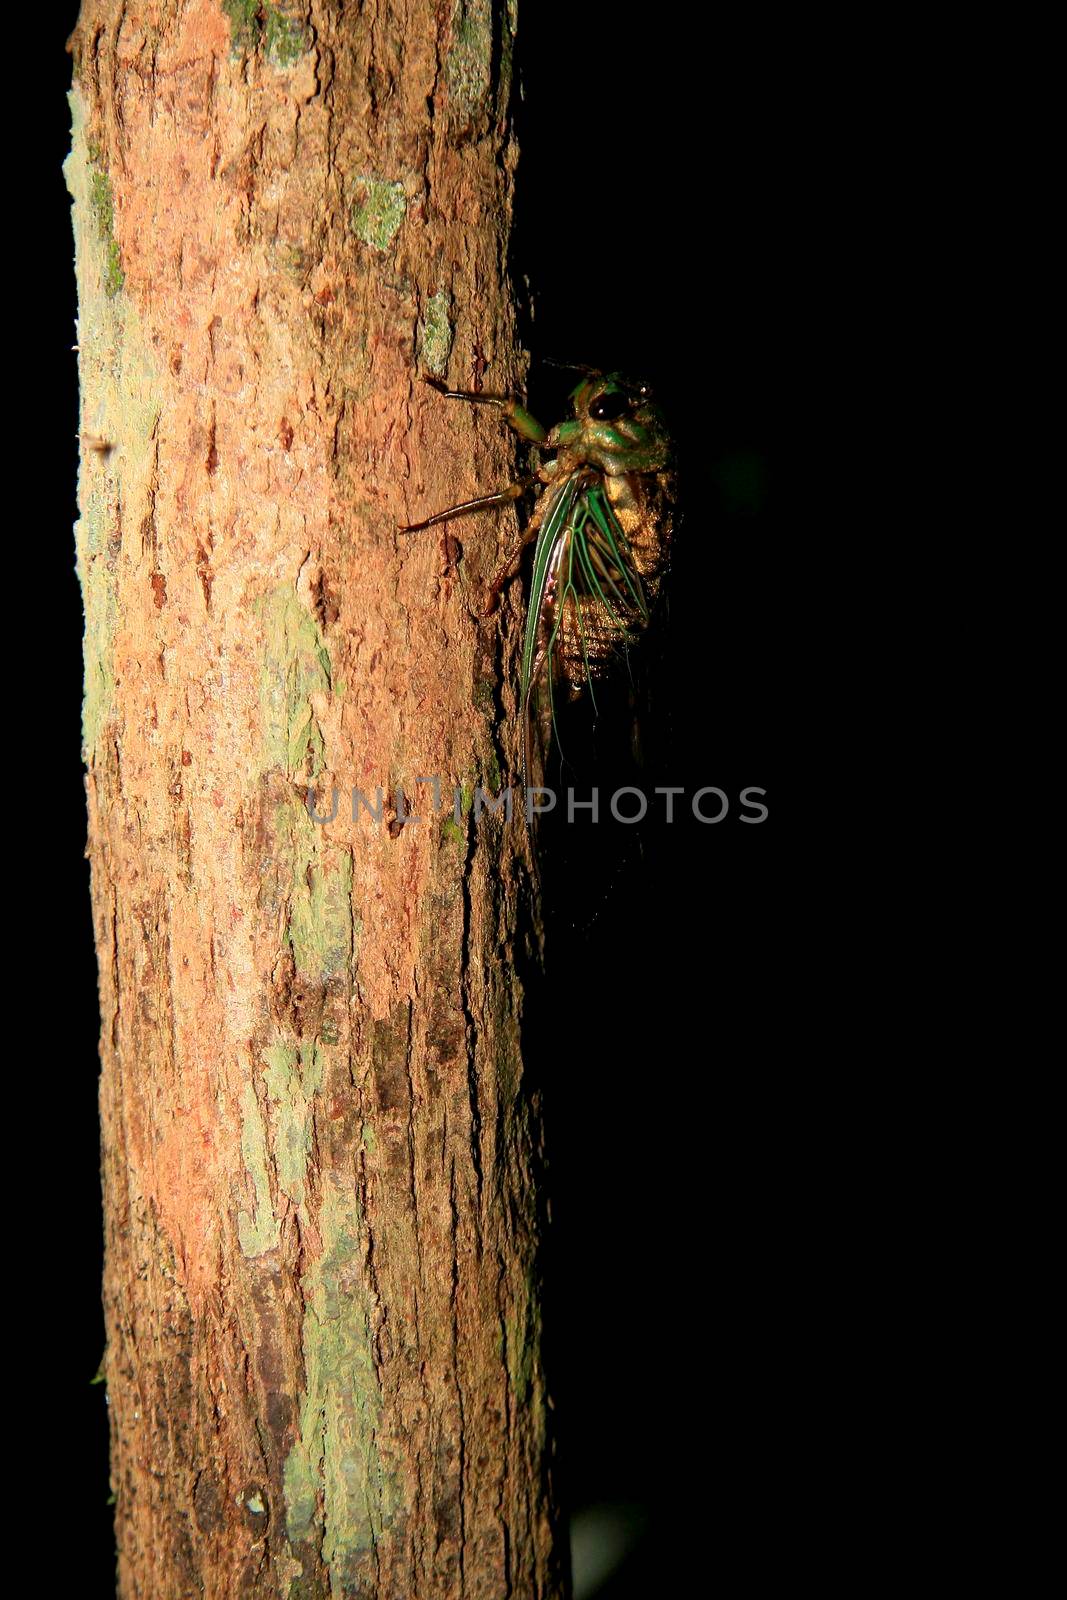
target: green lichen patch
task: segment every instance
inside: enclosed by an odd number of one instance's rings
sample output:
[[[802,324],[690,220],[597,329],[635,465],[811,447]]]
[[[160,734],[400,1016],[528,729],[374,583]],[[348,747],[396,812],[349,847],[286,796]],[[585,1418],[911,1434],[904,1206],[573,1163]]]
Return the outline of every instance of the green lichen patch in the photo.
[[[312,777],[322,768],[323,744],[310,696],[331,690],[331,662],[314,616],[302,605],[294,589],[286,584],[259,602],[264,642],[260,689],[263,724],[263,745],[266,767],[281,768],[289,777],[306,769]]]
[[[303,20],[294,14],[293,8],[283,5],[267,4],[264,8],[264,46],[267,57],[273,65],[283,68],[292,67],[307,49],[309,42],[308,31]]]
[[[113,239],[108,242],[108,254],[107,269],[105,281],[108,294],[113,297],[124,287],[125,278],[121,263],[117,242]]]
[[[317,848],[322,838],[308,837],[306,829],[311,828],[321,837],[321,831],[312,823],[305,807],[299,806],[302,823],[295,839],[297,849],[287,932],[297,973],[321,983],[346,971],[352,955],[352,857],[348,850],[320,853]]]
[[[357,197],[352,209],[352,227],[358,238],[371,247],[381,252],[388,250],[404,218],[406,210],[406,199],[402,183],[387,181],[368,176],[360,176],[355,181]]]
[[[303,1202],[312,1131],[312,1102],[322,1083],[322,1061],[314,1045],[303,1055],[294,1045],[278,1043],[267,1048],[264,1054],[266,1065],[264,1076],[271,1113],[274,1155],[279,1187],[296,1204]]]
[[[253,1202],[238,1211],[238,1233],[242,1251],[249,1256],[259,1255],[277,1246],[281,1231],[271,1194],[272,1175],[280,1193],[299,1207],[305,1201],[308,1162],[311,1150],[314,1099],[323,1086],[323,1060],[315,1044],[301,1048],[291,1040],[268,1045],[262,1056],[262,1078],[267,1110],[265,1117],[254,1083],[246,1082],[241,1097],[242,1157]]]
[[[90,202],[100,238],[105,247],[106,259],[103,273],[105,292],[112,299],[124,286],[125,278],[118,245],[114,233],[114,201],[111,183],[106,172],[94,165],[91,175],[90,186]]]
[[[514,53],[517,28],[517,0],[507,0],[504,16],[501,20],[497,101],[498,106],[507,106],[510,100],[514,73]]]
[[[300,1406],[300,1436],[286,1459],[283,1476],[288,1536],[294,1544],[321,1540],[322,1559],[329,1569],[335,1596],[355,1589],[362,1560],[396,1512],[400,1497],[398,1479],[383,1466],[375,1439],[382,1403],[374,1356],[366,1290],[363,1281],[365,1244],[361,1237],[357,1203],[350,1184],[327,1177],[317,1222],[323,1246],[321,1255],[302,1276],[302,1289],[306,1307],[303,1326],[303,1351],[306,1387]]]
[[[281,1229],[272,1207],[268,1166],[268,1151],[266,1130],[253,1083],[247,1082],[243,1089],[241,1103],[242,1132],[241,1145],[243,1163],[252,1187],[253,1199],[252,1209],[240,1209],[238,1213],[238,1235],[242,1252],[247,1256],[258,1256],[277,1246]]]
[[[453,844],[462,844],[466,838],[463,828],[456,822],[452,816],[446,816],[441,823],[440,834],[442,845]]]
[[[271,869],[273,876],[268,897],[275,906],[284,906],[286,940],[291,951],[295,973],[301,984],[312,985],[322,998],[330,982],[349,971],[359,926],[352,907],[352,855],[349,849],[335,846],[325,838],[322,825],[315,822],[300,794],[294,789],[273,805],[271,817]],[[328,1005],[317,1035],[325,1045],[338,1042],[337,1018],[331,1016]]]
[[[92,172],[90,186],[90,200],[99,231],[102,238],[110,237],[113,233],[114,213],[113,196],[110,180],[104,171],[96,167]]]
[[[452,15],[452,43],[445,61],[444,75],[449,97],[449,109],[454,118],[469,121],[486,108],[491,87],[492,62],[494,55],[492,0],[455,0]]]
[[[78,87],[69,96],[72,119],[72,146],[63,170],[74,203],[72,213],[79,300],[78,339],[83,431],[106,442],[107,450],[83,449],[79,474],[79,519],[75,526],[77,568],[84,604],[84,654],[83,753],[89,762],[112,713],[115,688],[115,641],[125,613],[119,587],[124,573],[123,523],[138,527],[146,514],[155,474],[154,432],[162,406],[159,367],[129,294],[122,293],[124,274],[115,237],[116,204],[102,148],[89,137],[87,107]]]
[[[93,521],[83,517],[75,527],[79,546],[78,569],[81,580],[85,613],[84,652],[84,688],[82,722],[84,758],[90,759],[112,708],[115,685],[113,658],[114,635],[118,620],[118,607],[113,584],[97,581],[90,574],[81,552],[82,538],[92,538]]]
[[[262,27],[261,16],[262,6],[259,0],[222,0],[222,10],[229,19],[231,32],[231,49],[234,55],[238,55],[257,45]]]
[[[231,53],[235,58],[261,47],[271,64],[284,69],[292,66],[306,51],[310,41],[307,27],[299,13],[295,0],[278,0],[222,0],[222,9],[230,21],[231,37]]]
[[[450,298],[447,291],[442,289],[427,302],[419,326],[419,352],[423,367],[434,375],[440,376],[445,372],[452,347],[454,334],[450,319]]]

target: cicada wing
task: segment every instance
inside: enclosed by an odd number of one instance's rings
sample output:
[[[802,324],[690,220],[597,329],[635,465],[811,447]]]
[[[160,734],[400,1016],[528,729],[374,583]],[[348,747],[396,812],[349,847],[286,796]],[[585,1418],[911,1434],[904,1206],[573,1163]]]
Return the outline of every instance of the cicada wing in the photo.
[[[520,686],[521,748],[521,770],[524,804],[528,788],[542,786],[544,775],[544,747],[540,738],[535,741],[531,724],[540,709],[537,692],[546,673],[552,671],[553,640],[557,609],[556,600],[559,567],[567,542],[568,532],[579,489],[579,474],[573,474],[560,485],[543,518],[535,549],[532,578],[524,632]]]
[[[565,529],[561,532],[552,588],[551,628],[544,630],[544,649],[554,671],[545,680],[554,688],[561,685],[566,698],[575,699],[587,688],[596,710],[595,683],[645,626],[650,611],[639,568],[600,479],[584,483]]]
[[[649,559],[656,533],[647,524],[647,504],[633,496],[622,511],[631,528],[633,539],[624,529],[602,474],[582,467],[561,484],[544,517],[537,544],[524,637],[521,688],[523,790],[544,786],[550,748],[563,760],[557,713],[587,690],[597,717],[596,682],[621,655],[629,663],[629,646],[647,626],[658,588],[659,565]]]

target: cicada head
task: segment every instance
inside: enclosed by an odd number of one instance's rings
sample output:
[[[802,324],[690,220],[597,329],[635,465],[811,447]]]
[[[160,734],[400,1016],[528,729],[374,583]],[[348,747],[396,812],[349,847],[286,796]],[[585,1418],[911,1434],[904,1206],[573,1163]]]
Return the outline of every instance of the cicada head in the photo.
[[[622,472],[660,472],[670,463],[671,443],[664,416],[647,383],[614,374],[590,374],[572,392],[574,418],[551,431],[546,442],[549,446],[570,447],[576,458],[612,475]]]

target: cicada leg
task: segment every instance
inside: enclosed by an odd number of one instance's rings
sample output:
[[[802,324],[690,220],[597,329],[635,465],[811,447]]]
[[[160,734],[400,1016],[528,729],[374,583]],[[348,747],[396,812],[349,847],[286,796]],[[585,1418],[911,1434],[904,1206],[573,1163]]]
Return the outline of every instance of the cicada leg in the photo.
[[[468,391],[450,390],[442,381],[426,376],[423,380],[445,398],[465,400],[471,403],[492,406],[501,410],[508,425],[526,441],[536,444],[544,443],[548,432],[515,398]]]
[[[408,533],[422,530],[439,523],[477,510],[503,506],[515,501],[537,481],[533,477],[511,483],[495,493],[477,497],[445,509],[421,521],[407,525],[398,525],[398,531]]]
[[[547,431],[515,399],[473,392],[449,390],[440,380],[427,376],[422,380],[445,398],[466,400],[472,403],[490,405],[501,409],[509,426],[523,438],[534,444],[545,441]],[[441,522],[478,510],[504,506],[516,500],[537,481],[537,476],[528,476],[507,485],[501,490],[460,503],[413,524],[399,525],[398,532],[420,531]]]

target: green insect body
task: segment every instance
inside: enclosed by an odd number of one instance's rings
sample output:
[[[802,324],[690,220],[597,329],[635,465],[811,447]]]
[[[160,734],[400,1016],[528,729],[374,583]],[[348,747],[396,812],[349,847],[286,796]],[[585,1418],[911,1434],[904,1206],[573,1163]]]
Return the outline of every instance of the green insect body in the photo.
[[[572,699],[588,688],[595,701],[595,681],[649,624],[666,571],[672,530],[675,489],[671,441],[661,412],[646,386],[613,374],[588,373],[572,394],[574,416],[546,431],[516,400],[451,390],[431,379],[425,380],[445,396],[499,407],[511,428],[537,448],[533,472],[501,490],[454,506],[403,529],[410,533],[478,509],[508,504],[539,484],[541,491],[520,543],[490,587],[490,607],[526,545],[536,539],[522,650],[520,683],[522,780],[524,791],[541,776],[534,768],[534,723],[540,725],[542,754],[555,721],[555,695],[561,691]],[[553,453],[551,460],[540,460],[540,451]]]

